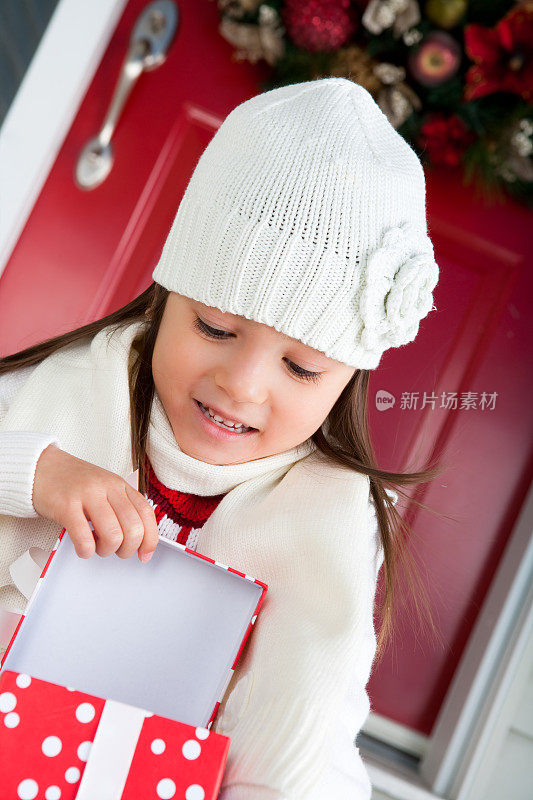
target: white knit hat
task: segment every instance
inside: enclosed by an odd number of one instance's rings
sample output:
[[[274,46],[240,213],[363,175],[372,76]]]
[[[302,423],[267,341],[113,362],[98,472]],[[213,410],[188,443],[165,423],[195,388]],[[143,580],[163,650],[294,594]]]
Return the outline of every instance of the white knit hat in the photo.
[[[152,278],[167,289],[227,312],[263,323],[350,366],[365,369],[376,368],[385,349],[410,342],[416,337],[420,321],[432,308],[432,292],[439,278],[432,243],[427,233],[424,171],[416,154],[390,123],[366,89],[346,78],[326,78],[276,88],[245,101],[230,112],[200,157],[180,204]]]

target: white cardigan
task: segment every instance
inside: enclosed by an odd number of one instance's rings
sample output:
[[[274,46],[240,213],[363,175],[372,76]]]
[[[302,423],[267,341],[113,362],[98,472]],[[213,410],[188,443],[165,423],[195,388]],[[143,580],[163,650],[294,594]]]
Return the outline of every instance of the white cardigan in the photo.
[[[207,495],[228,492],[200,531],[197,550],[267,582],[270,587],[257,622],[228,687],[212,729],[232,737],[219,800],[370,800],[371,784],[354,739],[369,714],[370,703],[366,688],[376,648],[372,614],[377,575],[383,559],[367,477],[328,463],[310,440],[290,451],[238,465],[210,465],[185,455],[178,446],[160,399],[156,393],[146,449],[157,477],[170,488]],[[32,545],[50,551],[60,531],[58,525],[37,515],[31,502],[35,465],[42,450],[52,441],[71,453],[124,476],[133,471],[129,445],[129,411],[127,381],[127,355],[138,325],[131,325],[112,336],[110,345],[105,344],[105,332],[50,356],[40,364],[0,377],[0,608],[23,611],[25,600],[12,584],[8,566]]]

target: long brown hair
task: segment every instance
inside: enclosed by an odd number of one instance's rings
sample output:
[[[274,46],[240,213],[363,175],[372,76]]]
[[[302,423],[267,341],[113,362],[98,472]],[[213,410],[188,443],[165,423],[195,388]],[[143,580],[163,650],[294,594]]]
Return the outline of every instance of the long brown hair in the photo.
[[[395,586],[400,565],[404,567],[419,618],[423,622],[428,621],[433,632],[438,635],[432,619],[426,593],[413,558],[404,545],[412,530],[402,517],[387,494],[386,487],[391,488],[421,508],[432,510],[400,490],[398,486],[428,482],[443,470],[434,463],[417,472],[399,473],[377,469],[368,426],[367,405],[370,371],[356,370],[327,417],[328,435],[320,427],[311,437],[317,447],[323,454],[337,463],[369,476],[384,556],[385,590],[378,612],[382,618],[377,645],[377,657],[379,661],[392,632],[392,617],[396,602]],[[132,344],[128,368],[131,417],[131,450],[133,467],[139,470],[139,492],[147,492],[147,478],[145,464],[146,441],[154,392],[152,369],[152,355],[169,292],[154,281],[146,290],[129,303],[108,315],[86,325],[36,344],[16,353],[0,359],[0,375],[15,369],[35,364],[61,348],[86,337],[93,337],[109,325],[109,336],[120,327],[144,321]]]

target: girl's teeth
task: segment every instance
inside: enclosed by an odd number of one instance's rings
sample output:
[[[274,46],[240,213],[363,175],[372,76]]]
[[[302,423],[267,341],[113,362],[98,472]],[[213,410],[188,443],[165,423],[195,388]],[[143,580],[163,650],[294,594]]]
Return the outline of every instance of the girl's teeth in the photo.
[[[241,425],[236,425],[225,420],[218,415],[214,413],[211,409],[204,406],[200,404],[202,411],[207,415],[214,421],[221,426],[235,431],[240,431],[251,430],[247,426]]]

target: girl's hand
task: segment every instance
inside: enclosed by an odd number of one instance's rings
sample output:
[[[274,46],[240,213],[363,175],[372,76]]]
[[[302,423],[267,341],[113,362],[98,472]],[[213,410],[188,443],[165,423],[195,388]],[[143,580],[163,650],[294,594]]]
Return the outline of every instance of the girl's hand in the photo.
[[[121,477],[109,471],[71,455],[52,444],[43,450],[36,467],[32,499],[35,510],[38,514],[57,523],[68,532],[79,558],[89,558],[96,552],[101,558],[115,553],[121,558],[128,558],[137,551],[142,562],[148,560],[158,545],[158,531],[154,510],[143,495],[132,487]],[[94,535],[88,523],[88,519],[93,523]]]

